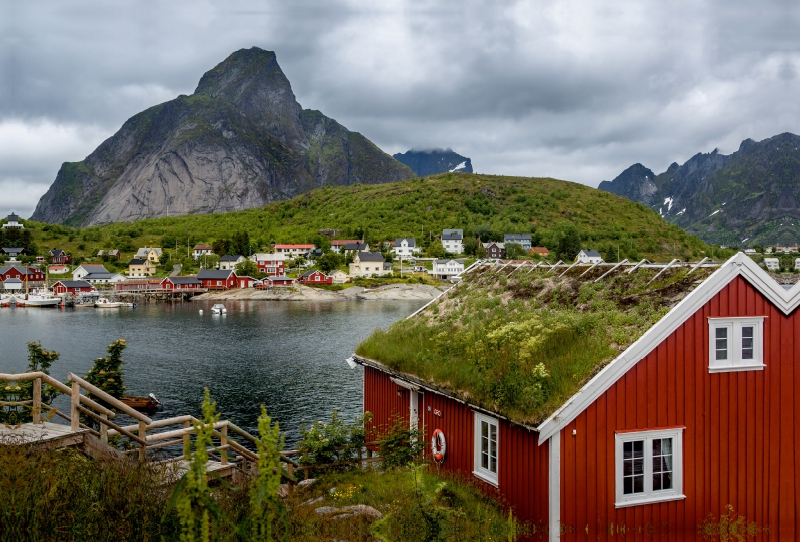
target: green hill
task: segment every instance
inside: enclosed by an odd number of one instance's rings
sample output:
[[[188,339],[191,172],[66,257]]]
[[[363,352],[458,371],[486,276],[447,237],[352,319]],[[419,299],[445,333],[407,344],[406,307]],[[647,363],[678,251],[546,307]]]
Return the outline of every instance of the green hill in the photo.
[[[578,229],[583,247],[597,249],[610,261],[619,258],[665,260],[673,258],[694,259],[709,255],[724,257],[724,253],[662,219],[656,212],[622,197],[579,184],[547,178],[530,178],[473,174],[448,173],[434,176],[387,184],[322,187],[288,201],[277,202],[260,208],[214,215],[194,215],[143,220],[76,229],[27,221],[40,248],[62,248],[77,256],[90,257],[102,248],[119,248],[126,259],[138,246],[162,246],[185,256],[187,247],[247,232],[253,252],[263,249],[272,243],[313,242],[322,229],[338,229],[337,238],[357,238],[362,233],[370,243],[404,236],[414,237],[424,246],[444,228],[463,228],[467,237],[478,233],[502,240],[502,233],[532,233],[534,243],[554,250],[568,228]]]

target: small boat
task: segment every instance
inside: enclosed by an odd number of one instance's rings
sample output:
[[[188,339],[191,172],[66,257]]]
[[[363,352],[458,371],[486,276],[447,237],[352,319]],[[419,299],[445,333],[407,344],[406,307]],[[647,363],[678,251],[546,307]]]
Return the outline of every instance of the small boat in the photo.
[[[212,306],[211,310],[212,314],[225,314],[228,312],[227,311],[226,307],[222,304],[216,304]]]
[[[34,307],[56,306],[60,305],[62,301],[61,298],[53,295],[48,290],[34,290],[32,293],[19,296],[16,300],[17,306]]]
[[[119,302],[114,301],[110,301],[110,300],[104,297],[100,297],[94,304],[94,308],[119,308],[123,306],[123,304]]]
[[[120,401],[124,404],[132,408],[137,410],[152,411],[157,409],[162,403],[156,398],[154,394],[150,393],[147,397],[132,396],[128,395],[123,395]]]

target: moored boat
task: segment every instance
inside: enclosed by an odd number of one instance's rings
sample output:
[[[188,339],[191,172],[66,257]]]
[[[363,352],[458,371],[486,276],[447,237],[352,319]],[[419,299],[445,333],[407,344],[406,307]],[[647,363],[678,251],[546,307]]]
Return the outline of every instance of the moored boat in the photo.
[[[15,296],[17,306],[22,307],[46,307],[48,306],[55,307],[61,304],[62,300],[60,297],[55,296],[47,290],[34,290],[32,293]]]
[[[121,402],[126,405],[137,410],[152,411],[157,409],[161,404],[154,394],[150,393],[147,397],[124,395],[120,399]]]
[[[115,301],[111,301],[107,298],[101,297],[94,303],[94,307],[99,308],[119,308],[123,306],[123,303]]]
[[[216,304],[212,306],[211,310],[212,314],[225,314],[228,312],[227,311],[226,307],[222,304]]]

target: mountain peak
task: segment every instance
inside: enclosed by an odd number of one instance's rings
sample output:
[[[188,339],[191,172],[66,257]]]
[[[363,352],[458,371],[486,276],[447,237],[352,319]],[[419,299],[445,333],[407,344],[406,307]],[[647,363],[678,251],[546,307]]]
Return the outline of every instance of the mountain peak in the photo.
[[[225,60],[203,75],[194,93],[215,97],[224,94],[235,96],[243,91],[242,84],[262,79],[288,85],[288,81],[278,64],[275,52],[253,47],[249,49],[241,49],[228,56]]]

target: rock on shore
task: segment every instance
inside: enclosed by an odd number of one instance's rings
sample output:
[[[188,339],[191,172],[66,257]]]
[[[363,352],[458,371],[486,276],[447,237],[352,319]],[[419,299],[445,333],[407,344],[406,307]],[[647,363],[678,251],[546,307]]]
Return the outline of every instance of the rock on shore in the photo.
[[[448,289],[450,285],[444,285],[439,287],[423,284],[390,284],[368,289],[356,285],[340,291],[332,291],[300,285],[296,285],[289,288],[277,288],[272,291],[262,290],[252,288],[210,292],[191,298],[198,301],[251,300],[294,301],[372,300],[428,300],[433,299]]]

